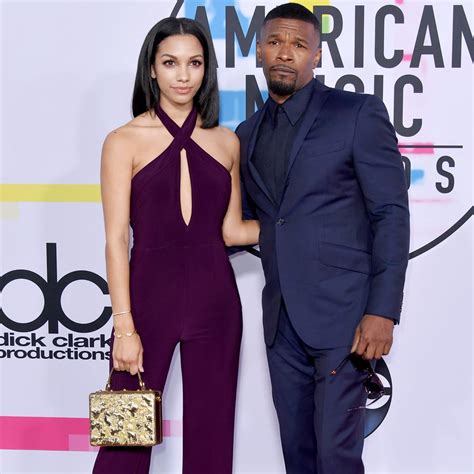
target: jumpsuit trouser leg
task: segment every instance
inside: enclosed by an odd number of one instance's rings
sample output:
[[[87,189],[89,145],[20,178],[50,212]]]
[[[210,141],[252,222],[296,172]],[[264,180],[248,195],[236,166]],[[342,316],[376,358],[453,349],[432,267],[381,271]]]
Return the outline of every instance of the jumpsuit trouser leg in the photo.
[[[232,474],[232,468],[235,405],[242,325],[240,308],[218,314],[210,312],[203,305],[195,304],[193,311],[184,311],[182,317],[176,319],[176,324],[164,324],[152,330],[144,319],[136,318],[135,325],[141,337],[144,350],[144,368],[143,379],[147,387],[163,391],[175,346],[180,343],[181,364],[183,383],[183,474]],[[100,448],[92,474],[148,474],[150,468],[151,448],[127,448],[106,447]],[[124,388],[135,389],[139,386],[137,377],[125,372],[115,372],[112,381],[112,389],[117,390]],[[166,414],[166,393],[163,402],[163,407]],[[207,318],[213,317],[212,325]]]

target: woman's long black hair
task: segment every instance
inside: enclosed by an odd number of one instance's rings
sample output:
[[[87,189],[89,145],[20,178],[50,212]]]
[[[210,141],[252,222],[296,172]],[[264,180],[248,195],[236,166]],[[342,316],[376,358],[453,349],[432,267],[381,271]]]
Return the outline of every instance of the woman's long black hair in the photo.
[[[205,72],[202,84],[194,99],[194,103],[201,117],[203,128],[211,128],[218,125],[219,109],[219,99],[217,81],[217,68],[212,41],[205,31],[197,21],[184,18],[169,17],[160,21],[150,30],[145,39],[139,55],[136,77],[132,101],[132,111],[134,117],[152,109],[159,103],[160,93],[157,82],[151,75],[151,67],[155,60],[155,56],[160,42],[169,36],[190,34],[197,38],[203,48]]]

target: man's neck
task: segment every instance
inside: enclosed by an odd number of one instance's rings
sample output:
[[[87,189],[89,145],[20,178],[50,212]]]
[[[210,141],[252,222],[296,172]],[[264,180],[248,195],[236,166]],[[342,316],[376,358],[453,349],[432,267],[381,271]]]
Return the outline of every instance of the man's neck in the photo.
[[[314,79],[312,78],[306,82],[303,86],[296,90],[291,94],[290,95],[282,96],[276,94],[270,90],[269,91],[269,95],[273,101],[280,105],[282,104],[291,97],[306,86],[307,85]]]

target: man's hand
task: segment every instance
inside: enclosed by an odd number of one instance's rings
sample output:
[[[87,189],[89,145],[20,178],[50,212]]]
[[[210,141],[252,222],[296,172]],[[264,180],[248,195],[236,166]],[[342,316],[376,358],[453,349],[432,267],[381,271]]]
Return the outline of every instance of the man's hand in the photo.
[[[387,318],[375,315],[365,314],[356,329],[351,352],[355,352],[366,360],[379,359],[384,355],[388,354],[391,348],[393,340],[393,334],[394,322]]]

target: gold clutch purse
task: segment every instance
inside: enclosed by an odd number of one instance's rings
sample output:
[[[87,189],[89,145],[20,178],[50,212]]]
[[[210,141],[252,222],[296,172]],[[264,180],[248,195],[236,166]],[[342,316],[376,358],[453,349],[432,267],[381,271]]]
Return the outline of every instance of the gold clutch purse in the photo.
[[[89,394],[90,443],[93,446],[152,446],[162,442],[162,396],[161,391],[147,390],[138,371],[138,376],[140,388],[136,390],[123,390],[115,391],[110,388],[111,375],[115,369],[111,369],[105,390],[99,391]]]

